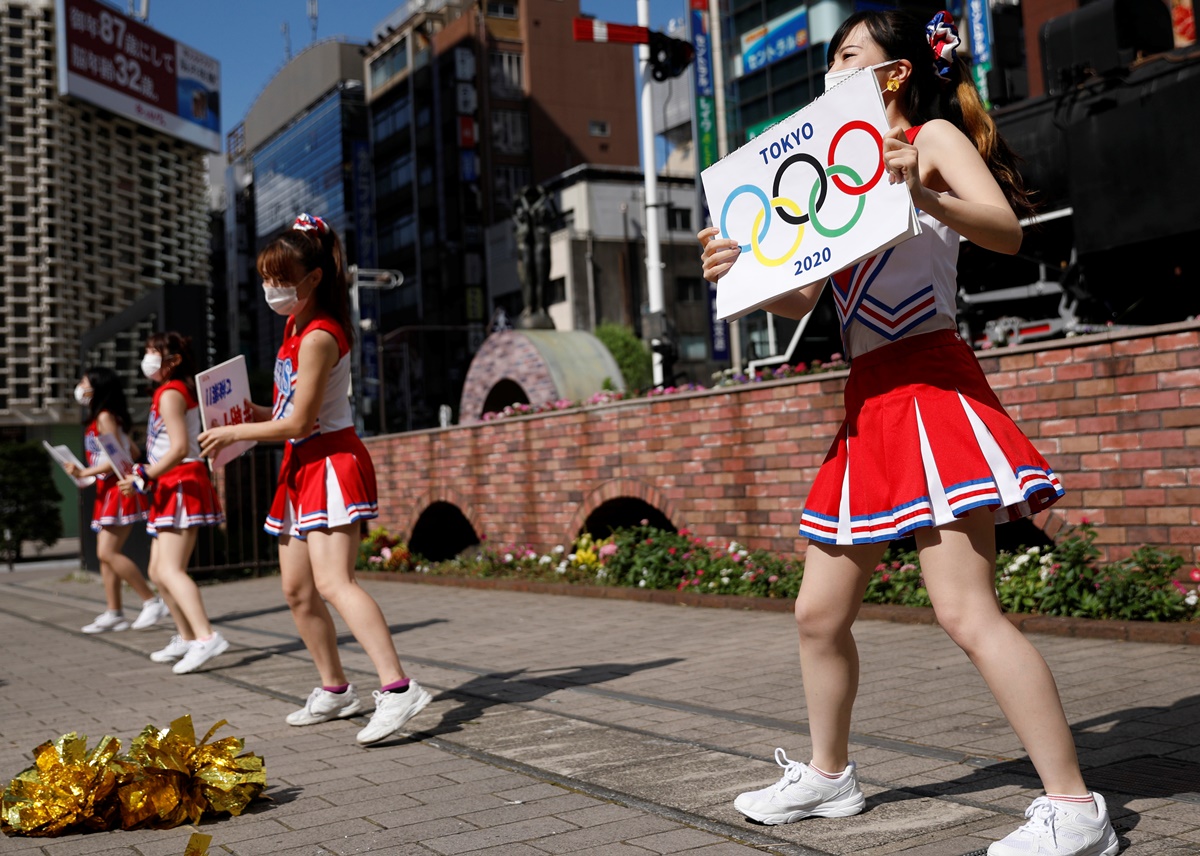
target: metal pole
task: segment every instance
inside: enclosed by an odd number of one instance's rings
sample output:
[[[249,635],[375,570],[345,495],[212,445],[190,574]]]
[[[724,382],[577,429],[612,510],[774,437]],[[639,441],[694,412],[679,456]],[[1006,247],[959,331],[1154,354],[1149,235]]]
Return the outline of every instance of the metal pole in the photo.
[[[725,52],[723,47],[721,9],[720,0],[709,0],[710,28],[712,43],[715,107],[717,130],[718,153],[723,158],[729,151],[729,142],[727,138],[725,75]],[[734,373],[740,373],[742,365],[741,330],[741,318],[729,323],[731,362]]]
[[[638,46],[641,78],[640,105],[641,135],[645,189],[645,224],[648,306],[650,313],[663,312],[664,302],[657,194],[657,171],[654,128],[654,114],[651,90],[650,51],[648,43]],[[638,26],[650,27],[650,0],[637,0]],[[662,356],[656,351],[653,355],[653,380],[656,387],[664,383]],[[658,340],[651,340],[652,345]]]

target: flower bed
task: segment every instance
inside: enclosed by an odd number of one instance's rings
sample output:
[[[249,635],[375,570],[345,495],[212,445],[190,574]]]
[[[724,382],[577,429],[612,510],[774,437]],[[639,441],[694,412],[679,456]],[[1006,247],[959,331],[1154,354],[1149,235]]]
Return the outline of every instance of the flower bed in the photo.
[[[619,530],[601,541],[584,534],[570,548],[560,545],[544,555],[526,545],[481,544],[448,561],[432,563],[410,553],[404,544],[382,529],[373,530],[360,547],[358,569],[480,579],[510,579],[676,591],[691,594],[713,594],[788,599],[796,596],[803,573],[803,561],[761,551],[748,551],[736,542],[721,543],[697,537],[686,529],[670,532],[643,525]],[[1034,547],[997,556],[996,591],[1006,612],[1128,621],[1200,621],[1200,569],[1193,568],[1181,579],[1182,557],[1152,547],[1142,547],[1126,560],[1100,565],[1094,528],[1086,524],[1075,529],[1051,548]],[[929,607],[916,553],[888,551],[869,582],[864,599],[865,603]]]

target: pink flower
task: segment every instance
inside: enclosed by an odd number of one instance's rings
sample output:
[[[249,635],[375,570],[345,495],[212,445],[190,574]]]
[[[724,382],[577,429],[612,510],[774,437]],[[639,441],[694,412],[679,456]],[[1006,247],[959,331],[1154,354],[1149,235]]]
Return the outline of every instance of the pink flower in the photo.
[[[881,577],[881,581],[885,583],[889,581],[891,577],[889,573],[884,573]]]
[[[384,560],[379,556],[372,556],[368,558],[368,562],[372,564],[382,564]]]
[[[770,583],[774,583],[778,581],[779,577],[776,575],[772,575],[768,577],[768,582]]]
[[[642,527],[647,526],[649,522],[648,519],[643,519],[639,522]]]
[[[731,556],[732,561],[735,563],[741,563],[743,557],[739,554],[736,553]]]
[[[700,580],[699,579],[695,579],[691,581],[691,585],[695,586],[699,584]]]
[[[911,563],[907,563],[902,566],[899,570],[903,572],[910,572],[916,570],[916,566]]]
[[[383,560],[389,560],[392,556],[392,552],[390,548],[385,546],[381,549],[380,554]]]
[[[607,543],[600,547],[599,552],[599,556],[602,558],[606,558],[613,555],[618,552],[618,546],[614,543]]]
[[[703,576],[704,572],[703,570],[697,570],[696,572],[696,576],[698,577]]]
[[[1181,582],[1177,580],[1172,580],[1174,585],[1179,592],[1181,594],[1185,596],[1190,593],[1188,588]]]
[[[676,549],[675,547],[671,547],[669,548],[668,549],[668,553],[673,556],[676,554]]]
[[[685,537],[691,534],[690,529],[684,528],[679,530],[678,534],[683,537]]]
[[[1080,524],[1085,526],[1090,525],[1090,519],[1086,516],[1081,518]]]
[[[1194,567],[1191,571],[1189,575],[1191,580],[1195,582],[1200,582],[1200,567]]]
[[[651,545],[654,543],[653,539],[649,538],[648,538],[643,542],[647,545]]]
[[[878,572],[887,571],[887,566],[881,563],[875,567],[875,571]]]

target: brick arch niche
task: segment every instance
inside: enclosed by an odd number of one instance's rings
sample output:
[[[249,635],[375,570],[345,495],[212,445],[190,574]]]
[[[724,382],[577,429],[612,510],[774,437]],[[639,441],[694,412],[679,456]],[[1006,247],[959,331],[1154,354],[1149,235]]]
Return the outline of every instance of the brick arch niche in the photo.
[[[622,373],[608,349],[592,334],[582,331],[534,330],[511,330],[494,333],[483,343],[470,365],[465,381],[459,409],[459,423],[464,424],[480,422],[485,412],[497,412],[512,404],[543,405],[559,400],[579,401],[606,388],[624,390]]]

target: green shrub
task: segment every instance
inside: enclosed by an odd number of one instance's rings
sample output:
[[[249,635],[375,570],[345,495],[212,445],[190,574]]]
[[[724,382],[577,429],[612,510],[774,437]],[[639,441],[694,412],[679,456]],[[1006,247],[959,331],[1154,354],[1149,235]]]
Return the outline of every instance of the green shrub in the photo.
[[[711,594],[793,598],[798,594],[804,563],[769,552],[748,550],[738,543],[699,538],[685,528],[674,533],[643,525],[618,530],[600,541],[585,533],[569,548],[561,544],[543,555],[528,545],[477,545],[451,561],[431,564],[414,557],[398,569],[438,575],[580,583]],[[995,586],[1001,605],[1009,612],[1104,619],[1164,621],[1185,621],[1200,618],[1200,569],[1193,569],[1191,586],[1175,579],[1184,561],[1177,555],[1145,546],[1128,559],[1101,566],[1093,527],[1086,525],[1077,528],[1051,548],[1034,547],[997,556]],[[864,602],[908,606],[931,606],[916,553],[888,550],[866,587]],[[379,540],[362,555],[379,555]]]
[[[621,371],[626,390],[631,394],[643,391],[653,386],[653,373],[652,356],[645,343],[637,337],[629,327],[608,322],[597,325],[594,334],[609,350]]]
[[[37,541],[48,547],[54,544],[62,535],[63,526],[59,504],[62,498],[53,481],[52,462],[40,444],[23,443],[19,444],[0,444],[0,555],[11,569],[15,561],[21,559],[21,545],[23,541]]]

